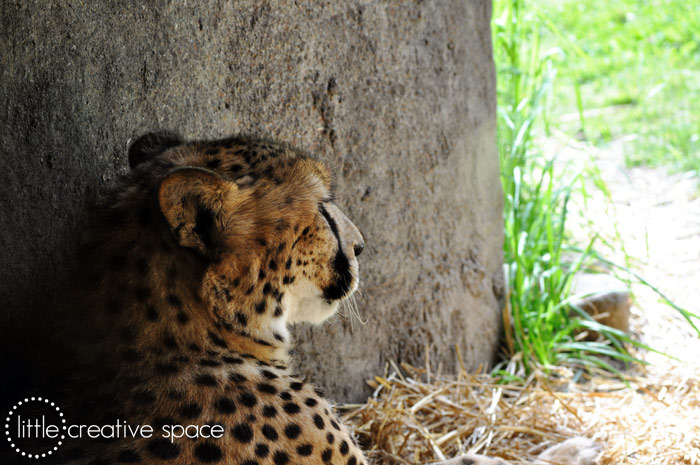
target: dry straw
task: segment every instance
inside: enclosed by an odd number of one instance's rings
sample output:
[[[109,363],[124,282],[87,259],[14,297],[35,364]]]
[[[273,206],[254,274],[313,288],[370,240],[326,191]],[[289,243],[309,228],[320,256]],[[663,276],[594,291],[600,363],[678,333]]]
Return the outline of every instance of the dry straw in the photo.
[[[604,447],[598,464],[700,464],[700,375],[681,369],[672,371],[668,376],[652,380],[641,376],[630,379],[630,386],[603,376],[591,376],[582,383],[571,383],[572,373],[560,368],[547,376],[535,372],[523,383],[499,383],[498,379],[486,374],[468,374],[463,368],[456,377],[444,376],[404,364],[400,368],[392,363],[390,375],[368,381],[375,391],[365,404],[343,406],[345,420],[352,425],[373,464],[425,464],[467,453],[478,453],[505,458],[515,463],[529,463],[543,450],[568,438],[581,435],[593,438]]]

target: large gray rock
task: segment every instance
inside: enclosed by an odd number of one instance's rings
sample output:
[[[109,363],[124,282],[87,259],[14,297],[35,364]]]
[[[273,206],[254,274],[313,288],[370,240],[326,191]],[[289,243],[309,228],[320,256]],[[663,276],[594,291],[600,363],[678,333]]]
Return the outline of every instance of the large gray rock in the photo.
[[[450,370],[456,363],[454,347],[458,344],[470,368],[491,360],[498,343],[501,293],[501,196],[495,140],[495,83],[489,24],[491,6],[488,0],[403,2],[357,1],[322,2],[189,2],[23,1],[2,0],[0,36],[2,123],[0,127],[0,281],[4,333],[15,331],[16,322],[56,318],[50,303],[86,199],[127,169],[125,149],[129,140],[152,128],[172,128],[189,138],[212,138],[239,132],[265,133],[303,147],[327,162],[337,175],[337,201],[366,235],[367,248],[360,261],[363,279],[358,305],[367,325],[342,317],[318,327],[298,330],[300,368],[341,400],[357,400],[366,392],[365,379],[382,371],[387,360],[422,363],[426,348]]]

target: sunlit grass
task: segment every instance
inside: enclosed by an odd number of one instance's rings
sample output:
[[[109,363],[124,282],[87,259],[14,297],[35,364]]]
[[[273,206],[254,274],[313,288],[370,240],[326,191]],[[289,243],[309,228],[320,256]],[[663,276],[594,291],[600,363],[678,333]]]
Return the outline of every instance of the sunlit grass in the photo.
[[[547,106],[549,121],[571,132],[579,122],[570,117],[583,106],[586,110],[584,135],[587,141],[600,146],[624,137],[623,149],[628,164],[665,165],[677,170],[693,172],[700,177],[700,48],[700,2],[653,0],[622,0],[615,2],[596,0],[559,1],[533,0],[527,4],[541,20],[543,46],[556,48],[561,51],[554,57],[559,77]],[[580,90],[580,102],[575,93]]]
[[[504,251],[508,298],[505,314],[506,346],[511,355],[518,354],[525,370],[563,365],[582,367],[596,367],[623,377],[615,360],[622,362],[640,362],[627,351],[630,345],[643,346],[623,332],[601,325],[572,303],[579,297],[570,293],[575,273],[603,263],[612,271],[618,272],[659,292],[626,267],[606,261],[596,248],[599,238],[593,233],[586,244],[576,243],[567,232],[568,204],[573,197],[586,198],[590,189],[598,189],[607,194],[607,189],[594,168],[563,176],[554,170],[554,155],[542,153],[539,143],[551,124],[557,124],[572,135],[602,134],[597,121],[588,116],[587,95],[595,87],[601,92],[605,86],[590,74],[591,69],[566,69],[562,78],[561,66],[564,60],[574,56],[592,66],[588,51],[582,49],[577,40],[569,38],[566,25],[556,19],[555,11],[544,12],[523,0],[501,0],[494,3],[493,38],[498,80],[498,143],[505,203],[504,215],[505,233]],[[622,106],[637,105],[640,99],[631,86],[627,95],[598,96],[610,105]],[[694,328],[698,317],[669,302]],[[584,331],[596,331],[603,339],[592,343],[579,337]],[[608,69],[622,71],[624,67],[608,57]],[[562,80],[570,83],[566,99],[560,98]],[[643,134],[659,136],[660,132],[648,131]],[[617,137],[610,128],[606,137]],[[562,115],[567,115],[564,125],[560,120]],[[558,37],[560,46],[552,41]]]

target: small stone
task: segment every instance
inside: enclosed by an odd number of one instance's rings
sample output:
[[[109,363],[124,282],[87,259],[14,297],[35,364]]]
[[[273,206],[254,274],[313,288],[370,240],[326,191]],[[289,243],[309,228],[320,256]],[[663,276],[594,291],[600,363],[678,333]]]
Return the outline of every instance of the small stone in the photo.
[[[629,288],[624,282],[612,276],[604,274],[580,273],[575,276],[572,283],[572,295],[581,297],[572,303],[585,311],[598,322],[607,326],[624,331],[628,331],[631,302]],[[589,339],[597,339],[598,333],[590,331]]]

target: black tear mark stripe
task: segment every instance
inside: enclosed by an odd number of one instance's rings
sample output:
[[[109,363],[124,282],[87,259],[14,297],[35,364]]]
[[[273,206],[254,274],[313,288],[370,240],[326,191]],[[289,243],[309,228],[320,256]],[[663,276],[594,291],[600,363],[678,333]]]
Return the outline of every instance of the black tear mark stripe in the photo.
[[[323,290],[324,296],[329,303],[334,300],[338,300],[347,294],[350,289],[352,281],[352,274],[350,270],[350,265],[348,260],[341,250],[338,250],[333,261],[333,268],[338,276],[338,280]]]
[[[324,296],[329,303],[335,300],[342,298],[350,289],[352,281],[352,274],[350,270],[350,265],[348,259],[342,251],[342,243],[338,231],[336,223],[326,210],[323,204],[319,204],[319,209],[329,225],[338,242],[338,250],[333,261],[333,267],[339,278],[338,281],[332,284],[323,290]]]
[[[330,227],[338,242],[339,250],[342,250],[342,246],[341,241],[336,222],[334,220],[325,208],[323,204],[319,204],[319,209],[321,213],[324,217],[328,223]]]

